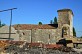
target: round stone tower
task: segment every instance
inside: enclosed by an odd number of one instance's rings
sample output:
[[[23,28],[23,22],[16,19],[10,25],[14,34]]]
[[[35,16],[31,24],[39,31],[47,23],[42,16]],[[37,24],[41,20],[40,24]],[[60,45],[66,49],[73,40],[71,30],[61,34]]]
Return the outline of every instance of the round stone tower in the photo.
[[[61,9],[57,11],[58,13],[58,28],[59,34],[61,37],[68,36],[73,36],[73,13],[71,9]]]

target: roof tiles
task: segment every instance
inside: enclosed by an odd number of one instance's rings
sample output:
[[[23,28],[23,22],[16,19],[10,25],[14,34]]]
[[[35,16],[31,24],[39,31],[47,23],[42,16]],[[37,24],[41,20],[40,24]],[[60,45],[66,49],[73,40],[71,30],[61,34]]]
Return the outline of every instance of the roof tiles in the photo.
[[[18,30],[25,30],[38,29],[54,29],[58,27],[58,24],[48,24],[38,25],[26,24],[20,24],[16,25],[13,25],[13,26],[16,30],[20,29]]]

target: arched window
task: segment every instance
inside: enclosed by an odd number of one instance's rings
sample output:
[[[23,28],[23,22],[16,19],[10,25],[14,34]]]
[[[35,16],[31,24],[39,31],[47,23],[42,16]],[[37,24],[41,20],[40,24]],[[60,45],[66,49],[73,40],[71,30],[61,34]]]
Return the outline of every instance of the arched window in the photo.
[[[63,36],[68,34],[68,27],[65,27],[65,25],[62,29],[62,39],[63,37]]]
[[[66,35],[67,35],[67,27],[63,27],[63,34]]]

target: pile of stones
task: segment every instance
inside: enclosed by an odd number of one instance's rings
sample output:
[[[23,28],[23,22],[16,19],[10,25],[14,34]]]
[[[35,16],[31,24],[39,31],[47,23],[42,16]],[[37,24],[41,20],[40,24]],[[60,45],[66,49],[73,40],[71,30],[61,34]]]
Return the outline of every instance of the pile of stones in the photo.
[[[5,48],[6,53],[11,53],[11,54],[82,54],[82,52],[78,53],[72,49],[69,48],[69,50],[67,50],[67,48],[66,49],[63,47],[61,51],[60,49],[45,49],[45,48],[31,47],[31,48],[27,47],[27,45],[25,45],[21,48],[15,45],[10,45],[10,46],[8,46],[7,48]],[[67,50],[66,52],[65,50]],[[69,51],[69,50],[71,50]],[[64,49],[63,49],[64,48]]]

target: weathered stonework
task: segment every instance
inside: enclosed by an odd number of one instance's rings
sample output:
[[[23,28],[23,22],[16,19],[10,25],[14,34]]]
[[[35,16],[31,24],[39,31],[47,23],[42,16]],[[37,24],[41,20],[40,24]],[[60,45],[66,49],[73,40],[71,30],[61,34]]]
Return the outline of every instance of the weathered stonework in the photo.
[[[4,26],[0,28],[0,40],[5,40],[4,38],[9,38],[9,30],[9,26]],[[10,35],[12,36],[10,38],[11,38],[16,41],[19,41],[19,33],[18,35],[13,27],[11,27],[11,33],[14,33]],[[9,39],[5,39],[7,40]],[[1,38],[2,38],[3,39],[1,39]]]
[[[58,30],[60,31],[64,28],[62,27],[66,27],[67,28],[68,26],[67,33],[68,33],[67,36],[73,36],[73,12],[69,9],[61,9],[63,10],[58,10]],[[61,31],[60,34],[62,33]]]
[[[14,40],[25,41],[27,41],[29,43],[34,42],[32,43],[37,42],[39,42],[47,44],[52,43],[50,44],[56,43],[59,39],[63,38],[67,38],[71,36],[73,36],[73,12],[69,9],[62,9],[57,11],[58,13],[58,24],[57,25],[55,24],[38,25],[30,25],[24,24],[22,25],[20,24],[12,26],[15,28],[12,28],[12,32],[13,32],[17,33],[13,36],[12,36]],[[0,30],[0,34],[2,31],[3,30],[4,32],[4,30],[3,26]],[[8,37],[7,33],[6,35],[4,34],[3,36],[6,37]],[[8,28],[6,29],[5,27],[6,32],[9,32],[6,30],[10,30]],[[2,36],[2,33],[0,36],[1,38]]]
[[[32,39],[34,40],[31,42],[36,42],[49,43],[55,43],[56,41],[56,34],[55,36],[56,32],[56,29],[39,29],[32,31],[33,33],[32,38],[34,38],[36,39]]]
[[[46,44],[51,43],[56,43],[57,39],[56,41],[57,35],[56,36],[57,32],[56,29],[33,29],[31,30],[19,30],[19,37],[20,39],[18,40],[22,41],[33,42],[33,43],[35,42],[48,43]],[[17,30],[17,32],[18,32],[18,31]],[[31,41],[31,39],[32,39],[32,40]]]

